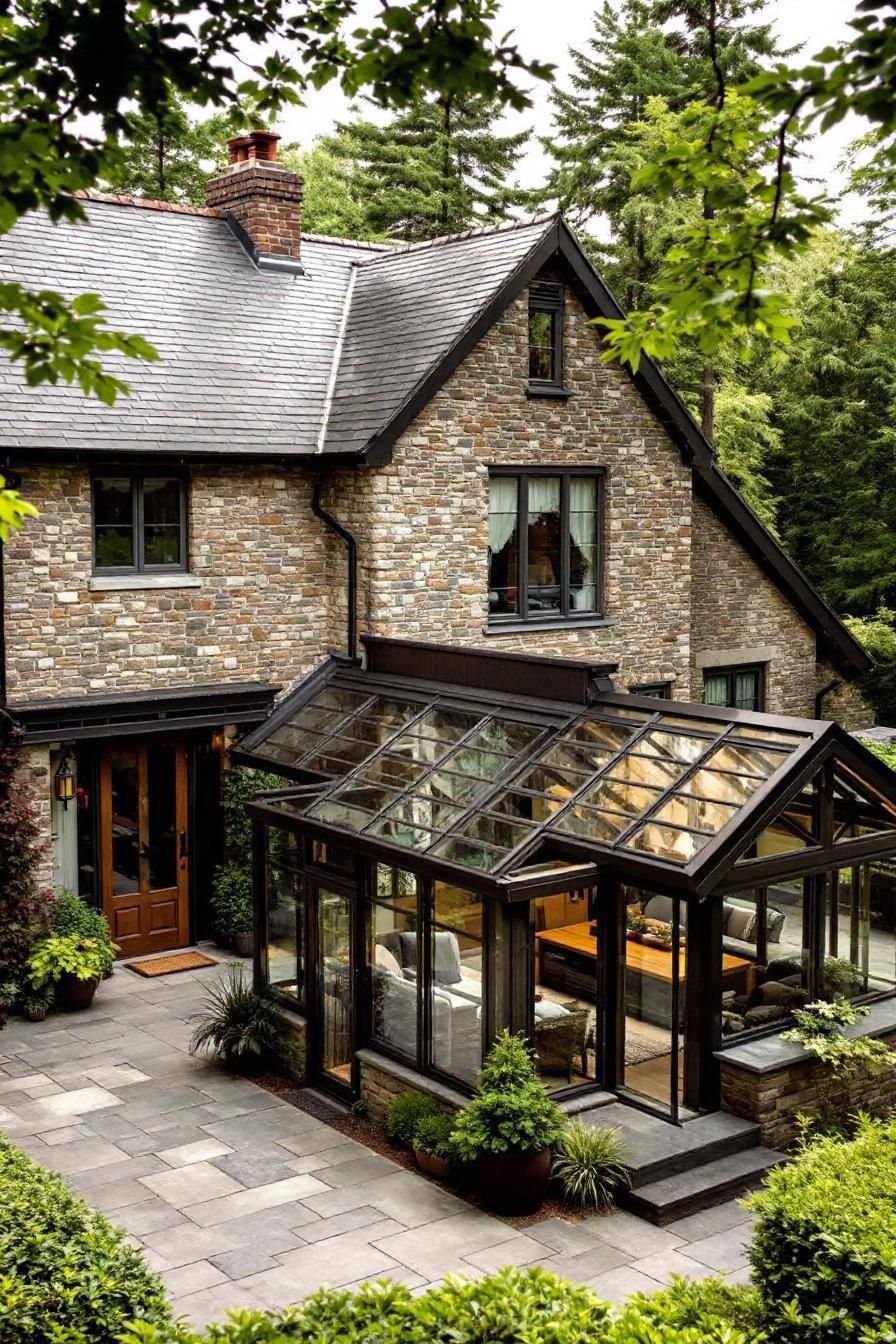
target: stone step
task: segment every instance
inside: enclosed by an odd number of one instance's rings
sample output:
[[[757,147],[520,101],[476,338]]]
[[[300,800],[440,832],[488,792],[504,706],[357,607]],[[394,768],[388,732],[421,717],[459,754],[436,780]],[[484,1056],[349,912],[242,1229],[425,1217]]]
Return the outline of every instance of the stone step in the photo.
[[[701,1165],[633,1188],[620,1197],[619,1202],[622,1207],[656,1225],[662,1226],[714,1206],[757,1187],[767,1171],[785,1160],[784,1154],[759,1146],[755,1146],[744,1151],[736,1152]]]
[[[619,1133],[632,1186],[636,1187],[704,1165],[708,1162],[755,1147],[759,1141],[759,1127],[753,1122],[722,1111],[692,1118],[677,1126],[664,1119],[618,1102],[582,1112],[581,1117],[588,1124],[616,1129]]]

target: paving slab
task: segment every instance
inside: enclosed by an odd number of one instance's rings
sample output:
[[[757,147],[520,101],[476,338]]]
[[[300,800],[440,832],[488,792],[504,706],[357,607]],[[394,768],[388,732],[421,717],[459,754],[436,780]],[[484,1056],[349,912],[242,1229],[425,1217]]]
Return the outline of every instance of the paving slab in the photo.
[[[208,1161],[233,1153],[232,1149],[218,1140],[208,1138],[163,1149],[156,1154],[164,1163],[173,1168],[183,1167],[199,1161]]]
[[[676,1276],[692,1279],[701,1279],[707,1277],[711,1272],[708,1266],[704,1265],[692,1258],[687,1253],[691,1248],[686,1246],[683,1250],[673,1249],[661,1251],[633,1262],[630,1268],[646,1275],[666,1285]]]
[[[152,1175],[140,1178],[147,1189],[175,1207],[181,1209],[235,1194],[242,1190],[239,1183],[207,1162],[198,1162],[177,1170],[168,1170]]]
[[[217,1154],[210,1159],[213,1166],[235,1179],[243,1186],[249,1188],[271,1184],[281,1180],[288,1179],[297,1174],[289,1164],[286,1153],[281,1149],[276,1151],[270,1147],[264,1147],[259,1150],[248,1149],[239,1152],[227,1151],[224,1155]]]
[[[163,1270],[161,1276],[167,1292],[174,1297],[181,1297],[229,1282],[229,1276],[209,1261],[201,1260],[172,1270]]]
[[[637,1293],[655,1293],[664,1286],[662,1282],[631,1266],[627,1265],[606,1271],[587,1281],[586,1285],[601,1299],[610,1303],[620,1303]]]
[[[310,1175],[295,1175],[287,1179],[270,1184],[213,1197],[205,1201],[188,1204],[178,1204],[198,1226],[205,1227],[242,1218],[257,1211],[303,1200],[327,1189],[320,1180]],[[237,1183],[214,1168],[210,1168],[222,1181],[226,1181],[236,1187]],[[171,1175],[184,1176],[196,1170],[194,1165]]]
[[[458,1269],[460,1261],[479,1251],[514,1240],[518,1234],[510,1225],[473,1210],[466,1211],[428,1224],[423,1235],[415,1227],[377,1241],[376,1248],[400,1263],[431,1280]]]
[[[752,1224],[745,1223],[688,1244],[685,1251],[689,1258],[695,1260],[717,1272],[730,1272],[742,1268],[747,1262],[747,1252],[752,1233]]]
[[[536,1240],[535,1236],[521,1233],[507,1240],[463,1256],[464,1261],[476,1268],[490,1273],[505,1266],[524,1266],[544,1260],[550,1249],[542,1242]],[[552,1267],[548,1261],[546,1267]]]

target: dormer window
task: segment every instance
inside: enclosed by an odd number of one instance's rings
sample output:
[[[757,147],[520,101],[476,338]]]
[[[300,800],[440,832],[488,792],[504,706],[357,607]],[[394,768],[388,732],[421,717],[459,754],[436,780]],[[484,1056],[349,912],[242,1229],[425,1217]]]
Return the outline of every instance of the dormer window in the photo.
[[[563,287],[556,283],[534,282],[529,291],[528,337],[529,343],[529,395],[566,395],[562,383]]]

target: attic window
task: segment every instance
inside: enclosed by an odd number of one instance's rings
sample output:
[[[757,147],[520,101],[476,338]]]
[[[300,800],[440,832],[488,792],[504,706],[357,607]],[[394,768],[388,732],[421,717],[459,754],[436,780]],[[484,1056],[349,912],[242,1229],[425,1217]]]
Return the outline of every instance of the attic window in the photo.
[[[559,284],[543,282],[532,283],[529,292],[528,335],[529,349],[529,395],[566,395],[562,385],[563,289]]]

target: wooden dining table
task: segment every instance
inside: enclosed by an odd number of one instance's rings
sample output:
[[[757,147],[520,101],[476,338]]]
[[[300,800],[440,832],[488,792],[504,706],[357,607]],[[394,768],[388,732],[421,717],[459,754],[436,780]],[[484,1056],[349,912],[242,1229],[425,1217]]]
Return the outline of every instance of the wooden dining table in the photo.
[[[535,937],[540,948],[550,948],[556,952],[597,962],[597,940],[589,921],[572,925],[536,932]],[[673,973],[672,950],[651,946],[629,939],[626,945],[626,967],[648,977],[671,983]],[[724,988],[746,993],[752,991],[755,974],[754,962],[728,953],[722,953],[722,976]],[[687,965],[686,945],[679,948],[679,980],[685,982]]]

